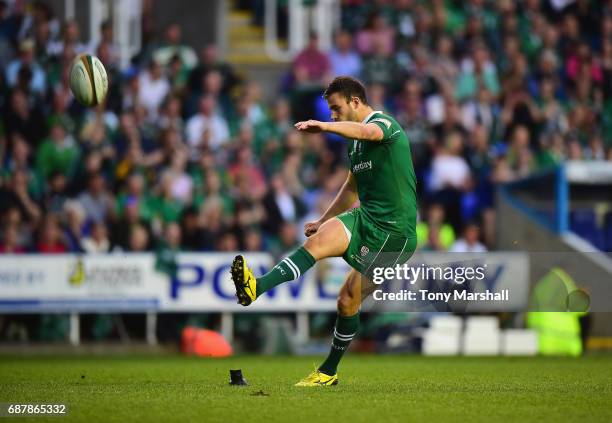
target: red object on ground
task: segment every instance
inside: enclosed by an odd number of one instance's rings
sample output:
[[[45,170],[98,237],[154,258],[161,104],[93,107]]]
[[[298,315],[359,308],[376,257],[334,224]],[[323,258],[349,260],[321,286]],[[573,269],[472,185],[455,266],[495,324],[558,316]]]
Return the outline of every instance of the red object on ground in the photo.
[[[233,352],[231,345],[227,341],[220,333],[210,330],[188,326],[183,329],[182,334],[182,352],[188,355],[194,355],[206,357],[224,357],[231,356]]]

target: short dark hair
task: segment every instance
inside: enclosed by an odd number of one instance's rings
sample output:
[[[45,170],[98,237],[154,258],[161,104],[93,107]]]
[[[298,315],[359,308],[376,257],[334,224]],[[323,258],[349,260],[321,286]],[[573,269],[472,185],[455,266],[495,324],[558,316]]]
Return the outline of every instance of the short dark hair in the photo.
[[[368,104],[367,101],[365,89],[362,83],[356,79],[348,76],[339,76],[334,79],[325,90],[323,97],[327,100],[333,93],[340,93],[349,103],[352,97],[357,97],[364,104]]]

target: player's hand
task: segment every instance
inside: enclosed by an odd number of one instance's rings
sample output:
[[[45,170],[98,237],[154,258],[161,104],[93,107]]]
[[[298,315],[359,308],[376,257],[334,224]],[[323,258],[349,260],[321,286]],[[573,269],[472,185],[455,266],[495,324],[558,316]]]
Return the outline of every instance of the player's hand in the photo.
[[[299,131],[303,131],[311,133],[319,133],[327,130],[327,123],[315,120],[308,120],[306,121],[302,121],[295,124],[295,128]]]
[[[316,221],[314,222],[310,222],[305,224],[304,227],[304,233],[306,237],[310,237],[311,235],[315,234],[322,223],[321,221]]]

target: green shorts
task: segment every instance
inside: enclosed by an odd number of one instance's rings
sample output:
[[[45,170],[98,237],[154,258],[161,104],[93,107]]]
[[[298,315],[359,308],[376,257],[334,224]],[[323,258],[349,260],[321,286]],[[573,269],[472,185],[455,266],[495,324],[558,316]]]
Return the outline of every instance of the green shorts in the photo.
[[[389,233],[380,229],[364,216],[360,208],[356,208],[336,216],[344,225],[349,241],[349,245],[343,256],[344,260],[353,268],[369,278],[375,267],[392,267],[398,264],[405,264],[415,251],[417,240],[416,235],[408,237]]]

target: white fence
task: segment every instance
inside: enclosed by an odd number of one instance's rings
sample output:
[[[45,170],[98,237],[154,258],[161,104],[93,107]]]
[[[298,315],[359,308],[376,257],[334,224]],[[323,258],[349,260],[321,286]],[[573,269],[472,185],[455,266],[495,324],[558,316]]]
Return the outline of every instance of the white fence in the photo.
[[[336,298],[341,279],[334,283],[333,270],[325,286],[315,283],[315,272],[309,272],[298,280],[283,285],[259,299],[256,306],[245,308],[237,304],[234,295],[234,288],[229,275],[229,270],[234,254],[212,253],[207,254],[185,253],[178,256],[179,269],[177,277],[173,279],[155,269],[155,254],[63,255],[28,255],[0,256],[0,313],[70,313],[70,342],[77,345],[80,341],[79,314],[90,312],[124,312],[147,313],[147,342],[155,343],[156,312],[222,312],[221,332],[230,340],[233,335],[233,312],[276,312],[289,311],[297,313],[297,335],[302,338],[308,338],[308,311],[333,311],[336,307]],[[257,274],[263,273],[273,265],[271,256],[265,253],[247,254],[247,260]],[[340,262],[342,272],[344,264]]]
[[[178,255],[178,272],[174,279],[155,269],[155,254],[146,254],[54,255],[0,255],[0,313],[71,313],[71,343],[79,343],[79,313],[130,312],[147,314],[147,340],[154,344],[156,314],[160,312],[213,312],[222,314],[222,331],[228,339],[232,338],[233,327],[232,314],[238,312],[297,312],[297,335],[305,340],[308,336],[308,312],[335,311],[337,294],[349,269],[341,258],[326,260],[297,280],[281,285],[259,298],[255,304],[246,308],[236,304],[229,269],[235,253],[183,253]],[[528,289],[527,256],[516,253],[490,253],[485,256],[488,263],[487,276],[480,284],[498,292],[509,288],[513,290],[512,300],[498,305],[499,310],[517,310],[526,305]],[[256,274],[263,274],[275,263],[268,253],[252,253],[245,256]],[[433,253],[416,254],[411,261],[416,267],[420,262],[437,263],[448,259],[448,255]],[[372,310],[395,311],[391,308],[382,308]],[[476,285],[472,288],[477,292],[481,287]]]

